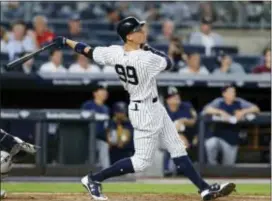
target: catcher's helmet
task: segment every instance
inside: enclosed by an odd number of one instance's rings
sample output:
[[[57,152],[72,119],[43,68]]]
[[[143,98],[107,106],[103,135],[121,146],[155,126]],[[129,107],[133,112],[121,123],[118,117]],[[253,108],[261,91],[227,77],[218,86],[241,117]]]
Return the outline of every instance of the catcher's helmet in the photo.
[[[130,33],[139,31],[142,26],[147,22],[143,21],[139,21],[137,18],[133,17],[128,17],[122,20],[121,20],[117,26],[117,33],[119,34],[123,41],[126,41],[126,35]]]

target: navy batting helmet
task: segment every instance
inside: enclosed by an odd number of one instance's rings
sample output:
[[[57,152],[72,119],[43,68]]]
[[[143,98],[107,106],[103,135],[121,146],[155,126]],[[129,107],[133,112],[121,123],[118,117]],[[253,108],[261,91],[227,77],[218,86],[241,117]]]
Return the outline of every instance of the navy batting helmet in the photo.
[[[137,18],[133,17],[128,17],[122,20],[121,20],[117,26],[117,33],[119,34],[123,41],[126,41],[126,35],[130,33],[139,31],[142,26],[147,22],[143,21],[139,21]]]

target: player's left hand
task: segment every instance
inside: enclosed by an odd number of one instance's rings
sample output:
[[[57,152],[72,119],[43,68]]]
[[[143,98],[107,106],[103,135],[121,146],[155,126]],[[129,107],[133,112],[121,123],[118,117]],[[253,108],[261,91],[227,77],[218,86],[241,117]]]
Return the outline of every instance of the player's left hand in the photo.
[[[65,47],[66,43],[66,38],[62,36],[58,36],[52,40],[54,41],[52,42],[56,43],[56,46],[61,49],[61,48]]]

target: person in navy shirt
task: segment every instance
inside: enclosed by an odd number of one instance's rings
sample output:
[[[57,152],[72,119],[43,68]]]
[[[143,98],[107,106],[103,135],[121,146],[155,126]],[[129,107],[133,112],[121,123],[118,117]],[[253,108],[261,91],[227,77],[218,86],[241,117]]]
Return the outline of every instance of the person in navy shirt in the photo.
[[[105,105],[105,101],[106,101],[108,97],[108,93],[106,85],[98,84],[97,83],[94,87],[93,92],[93,99],[87,101],[82,105],[81,109],[86,110],[90,110],[100,114],[103,114],[109,116],[110,111],[108,107]],[[98,158],[99,163],[103,169],[109,167],[110,164],[109,159],[109,147],[107,141],[106,134],[106,130],[108,126],[108,121],[98,121],[100,122],[96,122],[96,136],[97,140]]]
[[[206,147],[208,163],[212,165],[218,165],[217,158],[219,151],[222,151],[222,161],[223,165],[232,165],[235,163],[237,154],[239,139],[239,135],[240,129],[238,124],[237,126],[237,122],[243,119],[247,114],[254,113],[258,113],[260,110],[256,105],[236,96],[236,88],[232,85],[228,85],[222,88],[222,97],[217,98],[210,103],[204,107],[203,114],[210,115],[214,115],[219,116],[222,120],[222,122],[211,125],[210,131],[212,135],[205,142],[205,147]]]
[[[107,132],[107,137],[108,143],[110,147],[110,160],[111,164],[113,164],[117,161],[124,158],[129,157],[130,157],[134,154],[133,133],[133,128],[128,118],[127,113],[127,104],[124,102],[116,102],[113,107],[113,116],[109,123],[109,126]]]
[[[166,109],[170,117],[175,123],[176,129],[177,129],[181,139],[184,143],[187,148],[191,148],[195,136],[192,128],[195,124],[197,119],[197,114],[195,110],[190,102],[186,102],[181,100],[179,93],[176,87],[170,87],[167,89],[166,102]],[[164,163],[163,167],[164,171],[164,176],[170,176],[174,173],[170,169],[169,165],[170,161],[170,155],[169,153],[165,151],[164,156]]]

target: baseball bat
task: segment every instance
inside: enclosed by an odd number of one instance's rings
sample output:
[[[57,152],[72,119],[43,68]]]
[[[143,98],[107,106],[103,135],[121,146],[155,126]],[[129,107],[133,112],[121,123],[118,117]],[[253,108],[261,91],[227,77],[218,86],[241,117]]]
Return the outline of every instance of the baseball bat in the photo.
[[[56,45],[54,42],[52,43],[51,43],[34,52],[28,54],[22,57],[15,60],[16,61],[9,62],[6,66],[6,68],[13,68],[15,66],[22,64],[33,57],[37,56],[39,54],[44,51],[49,49]]]

